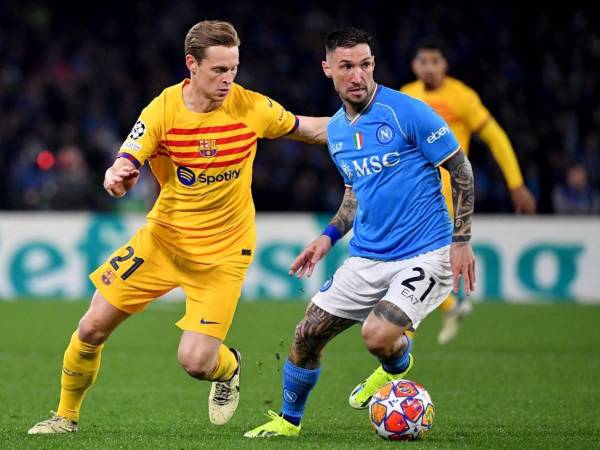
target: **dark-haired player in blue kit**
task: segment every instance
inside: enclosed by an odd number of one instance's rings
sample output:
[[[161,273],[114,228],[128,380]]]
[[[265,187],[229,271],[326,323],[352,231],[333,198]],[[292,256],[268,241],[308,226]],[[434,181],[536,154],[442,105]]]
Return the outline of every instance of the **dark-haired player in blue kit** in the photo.
[[[309,392],[318,381],[322,349],[331,339],[357,322],[362,322],[362,335],[367,348],[382,364],[350,393],[349,406],[358,409],[366,408],[373,394],[388,381],[404,378],[413,365],[409,333],[454,290],[458,290],[459,276],[463,279],[466,294],[472,293],[475,281],[475,261],[470,243],[474,198],[473,176],[471,166],[447,124],[423,102],[375,83],[373,76],[375,61],[370,48],[371,37],[365,31],[349,28],[331,32],[326,39],[326,58],[323,69],[343,101],[343,106],[330,120],[327,128],[329,151],[346,184],[346,191],[340,208],[325,231],[302,252],[291,265],[290,274],[311,276],[315,266],[338,240],[353,227],[354,235],[350,242],[350,256],[313,298],[296,329],[289,357],[284,366],[282,407],[279,414],[269,410],[270,421],[246,433],[245,437],[297,436]],[[452,224],[441,190],[439,166],[446,168],[451,176],[455,216]]]

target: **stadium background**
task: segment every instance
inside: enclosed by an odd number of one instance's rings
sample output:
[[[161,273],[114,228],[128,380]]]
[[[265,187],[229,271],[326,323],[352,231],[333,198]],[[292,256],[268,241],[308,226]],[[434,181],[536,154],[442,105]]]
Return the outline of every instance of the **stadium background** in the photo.
[[[156,198],[156,186],[149,172],[125,199],[111,199],[101,188],[103,173],[143,107],[164,88],[186,76],[181,45],[191,24],[206,18],[224,18],[235,24],[242,40],[239,84],[272,96],[298,115],[330,115],[340,104],[321,68],[323,34],[334,27],[352,25],[367,29],[375,36],[376,80],[393,88],[413,79],[410,66],[412,46],[424,36],[440,35],[449,49],[450,73],[473,87],[511,138],[527,184],[537,198],[540,216],[513,217],[510,198],[500,172],[487,149],[476,139],[471,148],[477,193],[474,241],[479,267],[475,313],[450,349],[440,349],[434,342],[439,313],[424,325],[418,341],[416,377],[432,390],[440,418],[430,444],[436,448],[533,447],[597,446],[600,430],[597,419],[600,392],[591,385],[600,372],[599,337],[592,329],[600,318],[599,308],[571,303],[600,303],[600,212],[591,207],[588,216],[564,214],[554,195],[566,186],[568,169],[576,164],[587,172],[589,198],[600,196],[600,56],[599,7],[571,3],[529,13],[518,7],[428,2],[398,2],[393,7],[379,2],[212,3],[181,1],[68,4],[59,2],[7,1],[0,4],[0,298],[0,347],[0,447],[35,445],[21,435],[56,399],[57,365],[69,334],[84,310],[87,300],[92,289],[86,274],[130,236]],[[302,313],[303,301],[329,276],[346,253],[340,244],[311,280],[299,281],[286,276],[289,262],[323,227],[339,205],[343,185],[325,149],[285,140],[259,142],[252,189],[258,213],[259,245],[230,340],[246,347],[247,383],[252,379],[261,410],[278,405],[279,354],[286,354],[291,330]],[[97,388],[86,401],[87,419],[97,427],[68,446],[240,448],[239,434],[258,422],[257,405],[245,399],[230,434],[207,429],[204,410],[197,418],[209,444],[181,428],[187,417],[178,409],[165,408],[174,396],[190,409],[197,394],[177,368],[173,355],[177,330],[171,325],[181,313],[181,304],[160,303],[116,333]],[[344,403],[347,388],[372,368],[356,329],[336,343],[328,356],[331,369],[315,392],[311,410],[305,446],[373,447],[365,421],[335,413]],[[106,399],[111,394],[136,399],[115,413]],[[181,384],[162,392],[135,380],[162,386],[171,377]],[[569,393],[557,388],[572,376],[579,380]],[[147,365],[137,370],[129,364],[132,352]],[[144,410],[165,409],[162,418],[149,419]],[[354,368],[342,374],[332,369],[346,364],[350,357]],[[120,392],[115,385],[124,371],[129,381]],[[521,384],[507,391],[505,380],[518,378]],[[497,303],[534,303],[525,307]],[[120,419],[127,425],[114,429]]]
[[[564,5],[532,17],[508,7],[400,3],[393,11],[382,4],[322,5],[316,2],[287,5],[263,2],[230,4],[225,13],[218,5],[179,1],[171,2],[125,2],[117,7],[90,5],[86,7],[35,2],[9,2],[0,7],[0,99],[3,117],[0,123],[0,209],[5,220],[0,221],[0,296],[7,298],[40,296],[80,298],[91,291],[86,276],[111,250],[127,240],[133,231],[122,223],[138,224],[155,199],[157,186],[147,169],[140,184],[124,199],[112,199],[100,188],[103,174],[141,110],[161,89],[186,77],[181,44],[189,26],[202,18],[225,17],[237,26],[242,41],[239,83],[275,98],[296,114],[331,115],[340,103],[320,69],[324,34],[334,27],[355,24],[370,30],[375,38],[376,80],[395,88],[413,79],[410,67],[413,45],[425,36],[437,35],[448,45],[451,74],[472,86],[508,133],[519,158],[526,183],[537,198],[540,217],[533,220],[508,216],[512,210],[509,193],[491,153],[475,138],[471,153],[476,178],[476,218],[474,238],[482,262],[478,297],[521,301],[553,298],[595,301],[598,282],[591,267],[598,267],[598,222],[573,217],[561,220],[547,215],[575,207],[553,202],[556,192],[566,189],[567,172],[573,164],[588,171],[589,213],[600,214],[600,71],[600,35],[593,25],[599,18],[598,9]],[[285,269],[295,252],[315,235],[340,204],[343,184],[325,149],[287,140],[261,141],[254,170],[253,194],[259,215],[259,255],[244,292],[245,297],[301,298],[298,288],[313,290],[333,271],[344,249],[308,284],[290,280]],[[490,227],[498,220],[485,218],[485,213],[504,214],[500,233]],[[48,211],[80,211],[77,216],[48,215]],[[305,213],[284,227],[289,214]],[[141,215],[136,218],[115,215],[123,212]],[[13,214],[37,211],[37,216]]]

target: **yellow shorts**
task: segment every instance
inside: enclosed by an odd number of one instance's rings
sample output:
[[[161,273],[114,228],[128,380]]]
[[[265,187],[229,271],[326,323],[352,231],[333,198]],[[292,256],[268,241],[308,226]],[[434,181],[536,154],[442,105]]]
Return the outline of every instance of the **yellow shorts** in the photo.
[[[130,241],[111,255],[108,260],[90,274],[90,279],[101,294],[116,308],[131,314],[141,311],[146,308],[151,301],[177,287],[181,287],[186,295],[186,312],[176,325],[183,330],[198,332],[224,340],[231,325],[246,273],[253,257],[246,251],[234,253],[215,263],[205,264],[191,261],[172,254],[165,249],[151,232],[144,227],[137,231]]]

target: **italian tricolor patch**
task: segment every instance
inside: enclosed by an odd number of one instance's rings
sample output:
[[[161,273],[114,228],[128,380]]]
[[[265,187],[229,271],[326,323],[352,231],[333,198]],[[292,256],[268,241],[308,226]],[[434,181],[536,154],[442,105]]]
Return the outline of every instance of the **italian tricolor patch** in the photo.
[[[364,140],[363,136],[360,132],[356,132],[354,136],[354,142],[356,146],[357,149],[360,150],[362,148]]]

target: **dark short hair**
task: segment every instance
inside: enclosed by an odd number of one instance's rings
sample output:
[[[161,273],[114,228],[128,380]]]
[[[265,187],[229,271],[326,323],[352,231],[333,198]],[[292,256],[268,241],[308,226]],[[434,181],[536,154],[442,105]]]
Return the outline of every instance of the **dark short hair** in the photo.
[[[446,47],[440,38],[436,37],[428,37],[422,40],[421,40],[415,45],[413,53],[413,58],[422,50],[436,50],[446,59],[448,59],[448,53]]]
[[[345,48],[351,48],[359,44],[367,44],[371,48],[372,39],[371,35],[365,31],[357,28],[350,27],[348,28],[337,29],[328,33],[325,40],[326,53],[329,53],[340,47]]]

